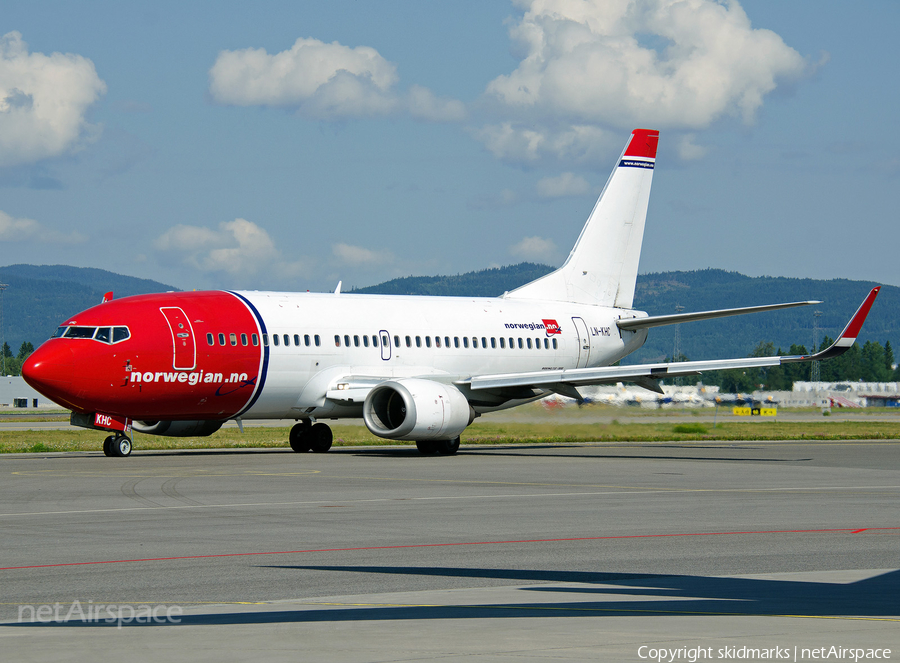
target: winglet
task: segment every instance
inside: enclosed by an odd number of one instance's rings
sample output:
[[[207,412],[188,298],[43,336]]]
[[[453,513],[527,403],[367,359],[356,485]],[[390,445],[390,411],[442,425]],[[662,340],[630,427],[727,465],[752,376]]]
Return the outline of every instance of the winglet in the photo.
[[[113,291],[109,291],[109,292],[104,293],[103,298],[101,303],[105,303],[113,300]]]
[[[876,298],[882,286],[876,286],[871,291],[838,337],[831,346],[818,353],[807,356],[785,358],[784,361],[819,361],[841,355],[853,346]]]

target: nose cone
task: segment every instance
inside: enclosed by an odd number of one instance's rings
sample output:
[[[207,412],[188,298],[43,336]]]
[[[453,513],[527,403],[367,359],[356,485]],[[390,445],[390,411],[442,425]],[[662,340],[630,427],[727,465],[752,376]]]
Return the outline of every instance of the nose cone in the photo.
[[[74,377],[74,361],[70,343],[51,340],[41,346],[27,358],[22,367],[22,375],[26,383],[45,396],[59,404],[67,407],[71,407],[72,385]]]

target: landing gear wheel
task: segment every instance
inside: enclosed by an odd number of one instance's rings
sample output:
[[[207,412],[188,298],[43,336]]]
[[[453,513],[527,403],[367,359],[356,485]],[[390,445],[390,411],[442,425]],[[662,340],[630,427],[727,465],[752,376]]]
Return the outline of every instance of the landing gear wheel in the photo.
[[[114,451],[114,447],[116,436],[111,435],[104,439],[103,447],[104,455],[108,457],[111,457],[115,455]]]
[[[125,435],[118,435],[113,438],[113,442],[109,445],[112,452],[111,456],[120,457],[126,457],[130,455],[132,450],[132,446],[131,439]]]
[[[437,442],[437,450],[440,455],[455,455],[459,449],[460,445],[460,436],[452,440],[443,441]]]
[[[438,449],[438,443],[431,440],[425,441],[416,441],[416,446],[419,452],[424,455],[429,455],[437,453]]]
[[[304,421],[292,427],[289,434],[289,442],[292,449],[296,452],[301,453],[310,451],[311,445],[309,434],[308,434],[311,427],[308,421]]]
[[[310,442],[311,450],[315,453],[324,453],[330,450],[333,440],[333,434],[329,426],[323,423],[316,423],[310,428],[306,437]]]

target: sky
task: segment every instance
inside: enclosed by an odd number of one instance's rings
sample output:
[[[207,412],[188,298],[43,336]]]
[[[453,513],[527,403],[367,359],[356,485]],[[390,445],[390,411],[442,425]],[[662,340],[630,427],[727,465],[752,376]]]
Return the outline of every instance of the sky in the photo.
[[[632,128],[660,129],[660,143],[640,266],[641,272],[719,268],[751,275],[857,279],[899,285],[897,191],[900,184],[896,28],[900,23],[900,1],[547,0],[258,2],[8,2],[0,3],[0,265],[23,263],[98,267],[187,289],[230,288],[322,291],[370,285],[399,276],[453,274],[529,260],[558,266],[565,259]]]

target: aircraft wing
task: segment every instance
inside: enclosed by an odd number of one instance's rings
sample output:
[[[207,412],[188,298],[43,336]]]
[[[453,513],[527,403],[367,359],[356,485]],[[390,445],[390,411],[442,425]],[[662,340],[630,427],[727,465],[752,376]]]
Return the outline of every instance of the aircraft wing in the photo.
[[[719,360],[681,362],[587,368],[475,376],[457,383],[466,385],[473,390],[480,390],[523,387],[543,388],[563,394],[578,397],[574,387],[619,382],[634,382],[654,391],[661,391],[656,381],[663,378],[698,374],[710,371],[745,368],[776,366],[788,363],[823,360],[840,355],[853,345],[881,286],[872,289],[840,335],[831,346],[815,354],[798,356],[755,357]]]

